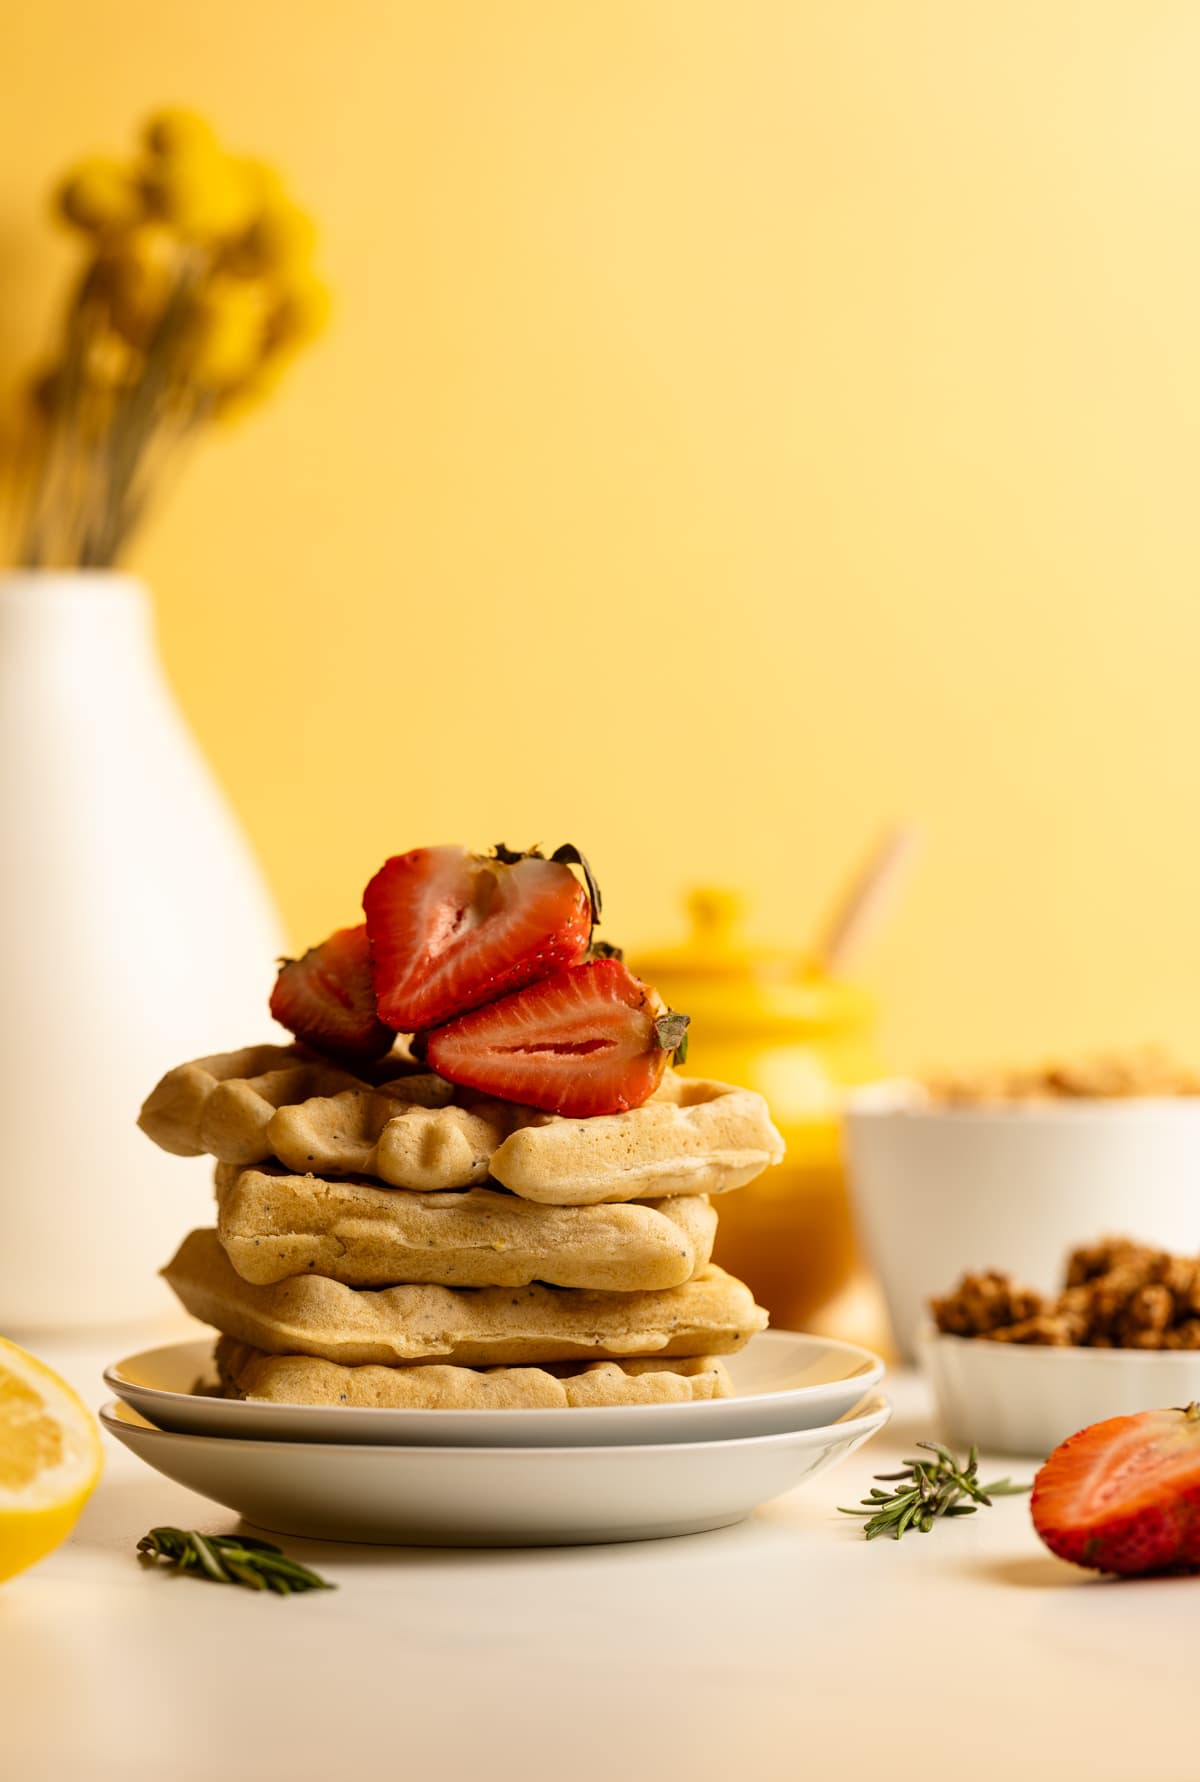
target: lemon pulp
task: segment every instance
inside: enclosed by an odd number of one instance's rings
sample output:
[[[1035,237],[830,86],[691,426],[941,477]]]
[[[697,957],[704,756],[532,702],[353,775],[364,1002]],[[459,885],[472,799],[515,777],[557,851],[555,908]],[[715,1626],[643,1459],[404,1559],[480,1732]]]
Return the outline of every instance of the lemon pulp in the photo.
[[[99,1478],[103,1458],[98,1431],[89,1412],[68,1386],[49,1368],[18,1347],[0,1337],[0,1581],[28,1568],[59,1545],[68,1536]]]

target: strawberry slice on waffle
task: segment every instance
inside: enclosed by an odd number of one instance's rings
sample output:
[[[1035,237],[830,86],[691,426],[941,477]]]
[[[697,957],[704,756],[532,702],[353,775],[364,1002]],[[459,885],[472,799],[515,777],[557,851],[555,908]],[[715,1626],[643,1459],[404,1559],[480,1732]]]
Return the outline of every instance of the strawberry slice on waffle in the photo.
[[[688,1017],[670,1012],[660,997],[615,957],[601,957],[566,968],[418,1037],[414,1048],[433,1070],[454,1083],[491,1095],[569,1117],[613,1114],[641,1105],[655,1092],[671,1057],[683,1050]]]
[[[578,961],[587,949],[594,920],[599,917],[599,894],[578,850],[565,846],[550,858],[500,847],[485,857],[458,845],[416,849],[389,859],[368,884],[363,899],[379,1017],[391,1027],[407,1033],[433,1027]],[[589,881],[586,890],[571,870],[571,862],[582,865]]]

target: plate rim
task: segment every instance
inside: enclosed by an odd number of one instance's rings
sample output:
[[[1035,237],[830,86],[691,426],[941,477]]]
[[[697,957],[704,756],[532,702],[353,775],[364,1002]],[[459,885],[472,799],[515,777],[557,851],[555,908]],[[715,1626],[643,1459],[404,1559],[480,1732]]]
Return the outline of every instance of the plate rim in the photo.
[[[604,1422],[648,1412],[675,1420],[680,1413],[691,1415],[722,1405],[755,1403],[794,1397],[810,1403],[825,1395],[854,1386],[863,1395],[877,1388],[888,1370],[883,1358],[859,1343],[779,1327],[756,1333],[738,1354],[758,1343],[800,1339],[865,1359],[864,1370],[810,1386],[734,1395],[730,1398],[647,1405],[584,1406],[571,1408],[572,1428],[580,1428],[579,1417],[591,1420],[587,1427],[601,1427]],[[345,1408],[367,1417],[468,1417],[473,1420],[512,1418],[513,1409],[499,1407],[434,1409],[426,1407],[323,1406],[225,1399],[223,1405],[252,1404],[254,1416],[265,1415],[269,1423],[299,1410],[340,1415]],[[195,1399],[196,1395],[161,1387],[148,1386],[125,1378],[117,1371],[146,1357],[195,1346],[207,1339],[195,1337],[146,1347],[109,1364],[103,1370],[103,1381],[116,1396],[126,1402],[125,1391],[131,1387],[149,1400],[168,1405]],[[522,1419],[543,1417],[557,1421],[564,1414],[561,1407],[518,1407]]]
[[[443,1460],[450,1456],[488,1456],[512,1461],[565,1455],[594,1461],[600,1456],[656,1455],[697,1456],[716,1447],[727,1453],[752,1447],[757,1450],[792,1444],[803,1447],[825,1445],[816,1438],[832,1439],[877,1433],[891,1418],[894,1408],[890,1399],[882,1392],[873,1388],[866,1408],[852,1407],[856,1414],[810,1428],[692,1442],[620,1443],[590,1446],[580,1445],[489,1447],[405,1443],[378,1444],[275,1440],[164,1429],[144,1419],[135,1407],[118,1398],[103,1405],[97,1414],[102,1425],[120,1439],[119,1430],[132,1430],[139,1436],[174,1443],[199,1443],[214,1449],[218,1444],[244,1450],[270,1449],[273,1453],[369,1454],[380,1456],[420,1455]],[[132,1424],[119,1417],[123,1409],[141,1420]]]

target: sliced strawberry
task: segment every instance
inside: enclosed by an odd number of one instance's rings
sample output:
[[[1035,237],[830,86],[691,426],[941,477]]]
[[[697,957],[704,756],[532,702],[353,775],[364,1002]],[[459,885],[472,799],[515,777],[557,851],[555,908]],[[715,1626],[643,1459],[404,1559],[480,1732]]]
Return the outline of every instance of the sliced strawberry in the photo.
[[[419,849],[388,860],[367,886],[363,900],[380,1018],[402,1032],[429,1028],[575,962],[587,949],[593,920],[593,903],[566,863],[580,858],[574,849],[561,849],[552,860],[499,848],[492,857],[475,856],[459,845]]]
[[[418,1037],[414,1047],[434,1071],[453,1082],[504,1099],[572,1117],[611,1114],[643,1104],[661,1081],[667,1062],[683,1041],[688,1018],[670,1013],[659,996],[614,958],[602,958],[571,967]]]
[[[317,1050],[348,1061],[364,1063],[382,1056],[392,1048],[396,1033],[378,1018],[372,981],[366,927],[362,925],[337,931],[297,960],[284,961],[269,999],[272,1016],[303,1042]]]
[[[1102,1421],[1074,1435],[1056,1449],[1036,1476],[1030,1504],[1034,1525],[1043,1542],[1061,1558],[1098,1570],[1126,1574],[1200,1570],[1200,1404],[1181,1409],[1152,1411]]]

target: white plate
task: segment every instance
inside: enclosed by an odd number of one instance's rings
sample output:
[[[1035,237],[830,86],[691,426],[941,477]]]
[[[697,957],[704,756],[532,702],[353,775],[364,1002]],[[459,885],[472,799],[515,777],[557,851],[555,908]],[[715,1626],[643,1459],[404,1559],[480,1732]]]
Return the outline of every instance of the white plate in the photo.
[[[1181,1406],[1200,1398],[1200,1351],[1166,1351],[1010,1344],[943,1334],[927,1329],[919,1337],[920,1356],[934,1388],[943,1429],[951,1439],[995,1452],[1044,1457],[1067,1437],[1096,1422],[1149,1409]]]
[[[161,1474],[229,1508],[260,1529],[313,1538],[427,1546],[538,1546],[650,1539],[699,1532],[740,1522],[758,1506],[794,1488],[858,1447],[887,1422],[891,1406],[876,1393],[860,1415],[829,1427],[723,1441],[592,1447],[415,1447],[275,1441],[182,1434],[154,1428],[126,1404],[109,1403],[99,1414],[108,1431]]]
[[[110,1366],[103,1375],[110,1389],[159,1427],[179,1432],[282,1440],[449,1446],[589,1446],[643,1442],[662,1443],[745,1437],[827,1425],[852,1410],[881,1379],[885,1367],[878,1357],[852,1344],[784,1331],[757,1334],[743,1351],[726,1359],[739,1396],[731,1399],[648,1406],[521,1410],[390,1410],[336,1406],[292,1406],[206,1397],[193,1391],[198,1380],[214,1381],[211,1338],[147,1350]]]

